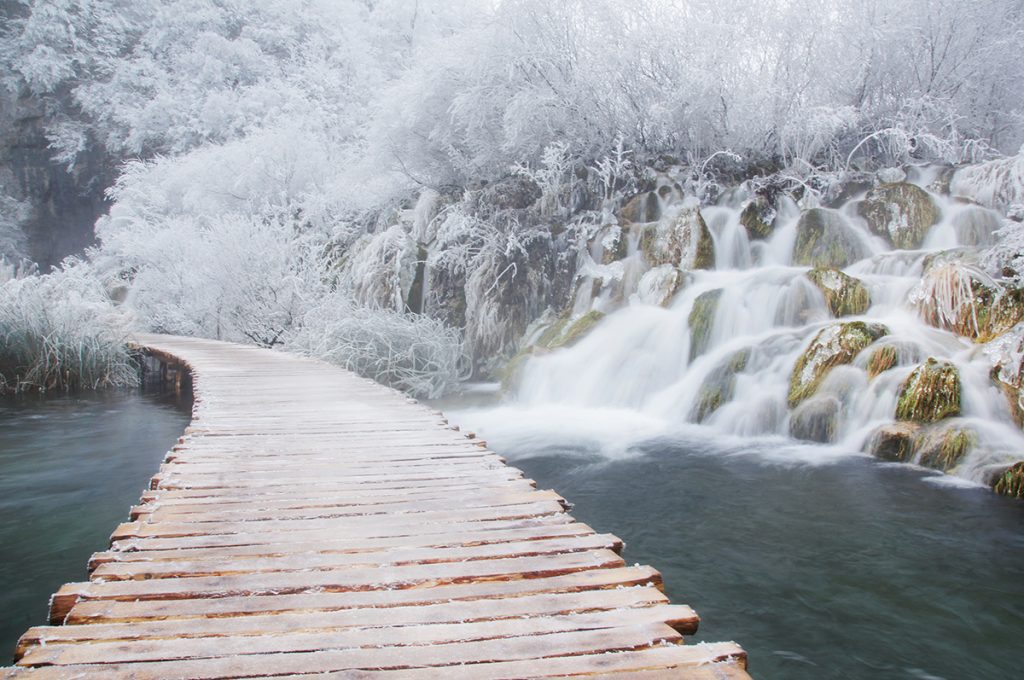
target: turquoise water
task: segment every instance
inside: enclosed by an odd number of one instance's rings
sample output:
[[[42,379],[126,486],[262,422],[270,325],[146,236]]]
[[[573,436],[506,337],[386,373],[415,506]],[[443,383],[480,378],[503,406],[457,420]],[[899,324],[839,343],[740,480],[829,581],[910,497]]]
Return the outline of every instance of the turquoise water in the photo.
[[[159,392],[109,391],[100,393],[44,398],[0,399],[0,545],[4,546],[0,569],[0,613],[0,666],[9,661],[17,639],[28,627],[46,623],[49,596],[65,582],[87,579],[86,563],[91,553],[107,548],[109,536],[117,524],[126,520],[129,507],[136,503],[149,478],[189,422],[190,404]]]
[[[777,456],[778,443],[727,445],[699,439],[650,441],[614,461],[583,445],[527,445],[488,435],[491,447],[538,482],[539,488],[554,488],[575,504],[574,516],[597,529],[614,533],[626,540],[625,560],[653,565],[662,572],[672,601],[693,605],[702,618],[699,640],[737,640],[749,651],[752,675],[763,680],[894,679],[961,680],[1020,677],[1024,632],[1024,503],[995,496],[981,488],[958,488],[926,481],[934,478],[915,468],[880,464],[866,457],[837,458],[827,464],[811,465]]]

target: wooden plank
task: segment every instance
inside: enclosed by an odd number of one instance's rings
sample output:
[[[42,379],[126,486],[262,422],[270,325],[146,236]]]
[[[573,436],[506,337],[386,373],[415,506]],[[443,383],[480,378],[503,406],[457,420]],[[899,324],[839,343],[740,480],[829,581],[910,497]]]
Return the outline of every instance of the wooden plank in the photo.
[[[358,607],[334,610],[286,610],[273,613],[202,618],[195,617],[79,625],[41,626],[31,628],[21,637],[16,655],[19,659],[31,645],[42,644],[48,645],[89,641],[106,641],[273,634],[277,632],[307,632],[346,628],[400,626],[474,622],[521,617],[554,616],[669,604],[667,598],[656,588],[647,586],[614,589],[469,600],[458,600],[418,605],[383,607]],[[669,619],[679,633],[688,634],[695,632],[699,620],[693,609],[685,608]]]
[[[84,600],[75,604],[65,619],[68,624],[217,617],[243,616],[292,611],[312,612],[341,610],[355,608],[385,608],[480,600],[493,603],[541,594],[549,595],[593,591],[616,591],[641,587],[652,587],[660,590],[663,586],[660,574],[650,567],[637,566],[580,571],[551,577],[501,581],[475,581],[413,589],[232,596],[219,598],[182,600]]]
[[[592,534],[587,536],[492,544],[460,548],[446,547],[442,548],[396,549],[376,552],[326,553],[290,552],[272,556],[214,558],[210,559],[110,562],[97,566],[90,577],[105,581],[228,575],[288,571],[301,571],[380,566],[399,566],[417,564],[435,564],[490,559],[498,559],[568,553],[602,549],[618,551],[622,544],[615,536]]]
[[[209,658],[127,664],[101,662],[97,664],[109,679],[130,678],[134,680],[213,680],[249,676],[326,673],[336,671],[367,669],[396,669],[421,667],[442,667],[499,660],[521,660],[635,649],[665,642],[681,642],[681,636],[665,624],[650,624],[631,628],[615,628],[442,644],[378,647],[374,648],[330,649],[306,652],[262,653],[255,646],[250,653]],[[77,673],[88,669],[88,665],[77,665],[65,671]],[[702,660],[710,656],[704,649],[697,655]],[[695,646],[683,649],[700,649]]]

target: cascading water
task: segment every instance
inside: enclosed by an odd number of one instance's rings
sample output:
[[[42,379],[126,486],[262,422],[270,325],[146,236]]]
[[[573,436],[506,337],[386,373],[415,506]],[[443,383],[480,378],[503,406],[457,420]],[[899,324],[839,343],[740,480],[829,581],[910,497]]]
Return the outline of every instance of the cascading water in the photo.
[[[809,213],[787,198],[780,199],[769,238],[756,239],[741,222],[742,192],[734,192],[718,205],[700,209],[714,247],[713,265],[699,270],[684,260],[693,254],[694,232],[681,239],[681,259],[653,267],[638,229],[623,233],[614,225],[593,240],[580,270],[574,317],[595,309],[609,314],[576,345],[531,357],[520,373],[517,389],[509,396],[503,418],[512,411],[546,414],[551,426],[570,430],[574,421],[593,438],[612,437],[622,443],[698,423],[710,437],[730,436],[813,440],[835,451],[869,452],[880,427],[896,425],[898,395],[917,367],[930,358],[955,367],[960,381],[959,412],[923,429],[970,432],[970,450],[947,469],[964,479],[984,483],[992,471],[1015,460],[1024,448],[1024,436],[1013,422],[1005,396],[990,380],[991,364],[977,343],[926,323],[912,301],[930,258],[950,249],[991,245],[1000,215],[980,206],[929,193],[941,213],[916,250],[894,248],[905,225],[894,213],[891,241],[879,235],[857,211],[859,195],[833,210],[816,209],[817,217],[841,234],[844,253],[853,259],[841,271],[861,282],[870,302],[853,314],[837,315],[822,291],[843,281],[827,269],[817,284],[807,276],[813,267],[797,265],[798,221]],[[828,369],[807,399],[793,400],[793,370],[810,345],[840,335],[837,323],[863,322],[876,333],[847,360]],[[659,220],[645,226],[665,233],[672,221],[696,206],[662,191]],[[916,186],[924,190],[931,177],[919,172]],[[813,360],[802,368],[811,377]],[[904,462],[919,462],[919,453]]]

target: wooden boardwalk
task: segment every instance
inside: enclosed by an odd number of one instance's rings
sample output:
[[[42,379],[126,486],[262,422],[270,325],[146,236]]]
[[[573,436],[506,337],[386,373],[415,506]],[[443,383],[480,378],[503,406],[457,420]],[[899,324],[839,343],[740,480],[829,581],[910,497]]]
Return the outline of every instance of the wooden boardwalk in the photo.
[[[169,454],[127,522],[114,530],[110,549],[92,556],[88,581],[64,585],[51,599],[51,625],[29,629],[17,646],[16,666],[1,670],[8,678],[227,678],[320,675],[333,678],[458,679],[592,676],[736,680],[745,677],[745,653],[734,643],[682,644],[682,635],[694,632],[699,618],[687,605],[671,605],[662,593],[659,573],[647,566],[627,566],[618,554],[622,542],[572,519],[557,493],[540,490],[481,443],[448,427],[440,414],[394,391],[324,363],[256,348],[188,338],[144,336],[139,341],[167,363],[186,363],[194,379],[195,404],[192,425]]]

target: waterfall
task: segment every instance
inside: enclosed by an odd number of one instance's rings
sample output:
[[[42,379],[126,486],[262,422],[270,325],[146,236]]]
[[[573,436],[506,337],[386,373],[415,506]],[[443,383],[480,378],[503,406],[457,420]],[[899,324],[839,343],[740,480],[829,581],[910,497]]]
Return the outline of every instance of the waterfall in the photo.
[[[878,429],[895,423],[899,388],[928,357],[956,366],[961,384],[960,413],[932,427],[968,428],[974,445],[951,471],[967,480],[983,482],[995,464],[1008,464],[1024,449],[1024,436],[1014,424],[1004,395],[990,380],[991,365],[977,343],[925,323],[910,301],[930,255],[952,249],[990,245],[1001,218],[992,210],[928,192],[940,215],[917,249],[897,249],[871,229],[852,201],[820,214],[848,235],[849,250],[861,257],[841,270],[862,283],[871,301],[867,308],[838,319],[820,288],[807,276],[812,267],[794,264],[802,212],[792,200],[781,199],[771,235],[765,239],[754,239],[741,220],[743,202],[735,199],[700,209],[715,249],[713,268],[687,270],[681,289],[660,296],[674,267],[646,263],[638,228],[630,229],[623,258],[608,262],[613,238],[594,239],[578,277],[578,293],[571,312],[577,316],[595,308],[608,314],[588,335],[571,347],[535,354],[522,368],[517,387],[506,399],[501,419],[529,413],[538,429],[573,430],[623,441],[674,431],[694,436],[816,440],[822,455],[839,451],[869,452]],[[795,365],[820,331],[850,320],[883,325],[886,333],[851,360],[828,371],[811,397],[797,406],[787,403]],[[659,219],[643,228],[664,230],[678,214],[663,204]],[[875,373],[870,361],[881,348],[891,363]]]

